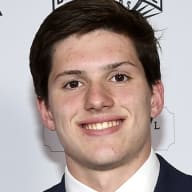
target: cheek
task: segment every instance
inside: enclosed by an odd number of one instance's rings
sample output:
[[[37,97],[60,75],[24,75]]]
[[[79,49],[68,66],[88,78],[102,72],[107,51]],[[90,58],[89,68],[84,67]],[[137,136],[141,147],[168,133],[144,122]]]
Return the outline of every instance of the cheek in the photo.
[[[122,106],[134,106],[138,105],[138,102],[142,99],[138,97],[141,97],[140,93],[138,93],[138,90],[134,88],[130,87],[120,87],[122,88],[117,88],[112,91],[114,93],[112,94],[117,103],[118,103]]]
[[[66,140],[70,139],[72,137],[69,135],[74,135],[73,130],[76,115],[79,108],[78,102],[79,103],[78,99],[74,99],[73,97],[65,97],[61,96],[63,97],[53,97],[51,101],[53,105],[51,106],[52,112],[57,134],[60,139],[61,143],[64,144]]]
[[[68,122],[72,121],[73,117],[77,114],[78,110],[81,108],[82,100],[82,99],[76,96],[70,95],[71,96],[67,96],[63,94],[53,95],[50,99],[51,108],[53,113],[54,118],[56,123]]]
[[[146,113],[147,115],[150,114],[151,106],[150,101],[151,95],[149,91],[148,92],[148,88],[144,89],[138,86],[139,87],[131,88],[125,88],[121,90],[120,89],[115,91],[115,93],[113,94],[120,106],[127,108],[130,111],[135,111],[135,113]]]

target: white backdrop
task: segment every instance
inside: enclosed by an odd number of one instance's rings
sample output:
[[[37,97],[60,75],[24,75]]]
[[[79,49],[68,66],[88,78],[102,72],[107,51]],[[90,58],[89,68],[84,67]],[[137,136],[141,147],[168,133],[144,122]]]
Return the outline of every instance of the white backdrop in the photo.
[[[4,191],[9,192],[13,191],[34,192],[39,192],[59,182],[63,173],[65,165],[64,152],[53,152],[62,150],[52,134],[44,130],[41,123],[36,110],[31,76],[29,70],[29,63],[28,59],[29,51],[33,37],[43,19],[53,10],[53,4],[52,0],[36,0],[30,1],[20,0],[14,1],[0,0],[0,30],[0,119],[1,125],[0,146],[1,150],[0,157],[0,191]],[[162,36],[160,41],[162,48],[161,56],[163,81],[165,86],[165,108],[162,115],[152,126],[152,132],[154,148],[179,169],[189,174],[192,174],[192,125],[191,121],[192,93],[192,87],[190,84],[192,77],[191,73],[192,69],[191,53],[192,35],[192,26],[191,22],[192,14],[191,9],[192,5],[192,1],[187,0],[179,1],[163,0],[163,13],[149,19],[155,28],[162,30],[158,35]],[[56,2],[62,2],[61,0]]]

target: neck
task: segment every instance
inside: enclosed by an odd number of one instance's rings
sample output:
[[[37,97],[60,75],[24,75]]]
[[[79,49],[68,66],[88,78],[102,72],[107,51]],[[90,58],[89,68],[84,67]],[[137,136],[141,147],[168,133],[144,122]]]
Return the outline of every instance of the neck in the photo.
[[[150,150],[148,150],[138,155],[130,160],[123,163],[119,166],[108,168],[109,169],[88,168],[77,163],[70,158],[70,157],[66,156],[67,167],[68,167],[70,173],[78,180],[82,183],[90,187],[95,190],[100,192],[104,192],[108,191],[109,192],[113,192],[116,190],[132,176],[145,162],[148,158],[150,154]]]

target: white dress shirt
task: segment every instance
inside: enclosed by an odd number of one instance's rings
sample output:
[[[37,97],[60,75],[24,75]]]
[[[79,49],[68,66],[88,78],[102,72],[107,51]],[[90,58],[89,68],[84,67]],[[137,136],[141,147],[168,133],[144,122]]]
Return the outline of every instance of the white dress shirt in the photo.
[[[153,192],[156,185],[159,173],[160,168],[160,164],[158,159],[153,150],[154,149],[152,149],[149,157],[143,165],[137,170],[135,174],[131,177],[122,185],[114,192]],[[66,166],[65,175],[65,182],[66,192],[98,192],[93,189],[85,185],[72,176],[67,167]]]

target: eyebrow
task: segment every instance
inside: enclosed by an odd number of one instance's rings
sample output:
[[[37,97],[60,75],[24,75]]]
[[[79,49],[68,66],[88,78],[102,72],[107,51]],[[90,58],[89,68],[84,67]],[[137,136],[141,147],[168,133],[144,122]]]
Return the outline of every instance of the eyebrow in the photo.
[[[67,70],[65,71],[64,71],[56,75],[57,76],[53,79],[55,80],[62,76],[69,75],[80,75],[84,73],[86,73],[80,70]]]
[[[121,62],[113,63],[103,67],[105,71],[106,70],[110,70],[115,69],[123,65],[130,65],[134,67],[136,67],[136,64],[133,63],[129,61],[123,61]]]
[[[129,61],[121,61],[123,62],[118,62],[110,64],[106,65],[108,66],[101,67],[101,69],[108,70],[112,70],[117,68],[123,65],[130,65],[134,67],[136,67],[136,64],[133,63]],[[55,80],[62,76],[69,75],[81,75],[86,73],[85,71],[79,70],[66,70],[62,72],[56,75],[57,76],[53,79]]]

